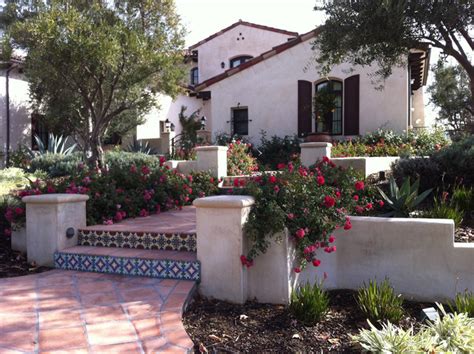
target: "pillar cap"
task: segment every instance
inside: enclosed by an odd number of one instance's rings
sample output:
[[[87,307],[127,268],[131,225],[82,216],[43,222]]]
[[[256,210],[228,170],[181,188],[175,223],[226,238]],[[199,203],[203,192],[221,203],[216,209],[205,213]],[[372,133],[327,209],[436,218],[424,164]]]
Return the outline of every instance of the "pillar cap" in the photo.
[[[27,204],[52,204],[69,203],[84,202],[89,199],[89,195],[77,194],[45,194],[43,195],[26,196],[22,198],[22,201]]]
[[[300,146],[301,148],[305,148],[322,147],[332,147],[332,145],[331,143],[323,142],[308,142],[304,143],[301,143]]]
[[[195,149],[197,152],[200,151],[227,151],[228,149],[228,147],[224,146],[197,146],[199,147],[195,147]]]
[[[255,202],[253,197],[249,196],[232,196],[222,195],[220,196],[213,196],[209,197],[201,198],[194,200],[193,205],[198,208],[242,208],[252,206]]]

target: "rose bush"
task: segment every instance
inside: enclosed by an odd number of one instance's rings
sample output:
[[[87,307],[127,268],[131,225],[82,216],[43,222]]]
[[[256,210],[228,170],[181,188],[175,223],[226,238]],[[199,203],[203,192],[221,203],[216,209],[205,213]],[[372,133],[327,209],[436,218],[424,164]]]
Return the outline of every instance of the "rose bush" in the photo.
[[[123,164],[119,164],[109,169],[88,169],[84,164],[79,164],[72,175],[55,179],[35,180],[27,188],[17,191],[9,198],[9,202],[1,205],[0,224],[4,228],[0,232],[6,234],[10,233],[12,223],[20,224],[24,221],[25,213],[17,213],[15,207],[25,208],[20,199],[28,195],[59,193],[87,194],[90,198],[87,204],[87,224],[97,224],[101,223],[110,224],[131,217],[146,216],[166,210],[181,207],[190,203],[196,198],[218,193],[217,180],[203,172],[186,175],[170,170],[163,166],[164,160],[161,160],[159,165],[151,167],[145,165],[137,166],[133,164],[127,167]]]
[[[263,174],[250,179],[243,189],[235,189],[234,193],[239,194],[250,195],[255,198],[255,203],[251,210],[248,221],[245,226],[245,232],[252,245],[247,255],[242,255],[241,262],[247,266],[251,266],[256,256],[266,251],[274,237],[278,237],[284,228],[288,228],[288,233],[295,245],[299,264],[294,269],[297,273],[309,263],[317,267],[322,263],[317,254],[321,252],[331,253],[335,251],[333,231],[339,228],[350,230],[352,226],[348,215],[355,214],[365,214],[376,211],[383,205],[358,177],[353,171],[337,167],[327,157],[310,168],[300,167],[296,168],[291,164],[279,165],[280,170],[273,174]]]
[[[233,140],[228,144],[227,159],[227,172],[229,176],[250,175],[254,172],[258,170],[258,165],[255,158],[250,153],[251,144],[244,142],[240,140]]]

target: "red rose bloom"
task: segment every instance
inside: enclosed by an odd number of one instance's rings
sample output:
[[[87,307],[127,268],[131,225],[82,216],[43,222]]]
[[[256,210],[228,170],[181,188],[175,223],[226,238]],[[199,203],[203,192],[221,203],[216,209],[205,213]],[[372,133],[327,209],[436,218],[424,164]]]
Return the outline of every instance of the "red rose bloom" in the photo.
[[[296,236],[298,239],[302,239],[305,235],[305,230],[301,228],[300,229],[296,231]]]
[[[325,196],[324,201],[324,205],[328,208],[333,207],[335,204],[335,199],[333,197],[329,196]]]
[[[314,259],[312,262],[313,266],[318,267],[321,263],[321,261],[317,259]]]
[[[324,186],[325,180],[323,176],[319,176],[318,175],[317,180],[318,185],[322,186],[323,184]]]
[[[299,267],[295,267],[294,269],[295,273],[300,273],[301,272],[301,268]]]
[[[355,184],[355,189],[359,191],[364,189],[365,186],[363,181],[357,181]]]
[[[269,182],[272,183],[276,183],[277,179],[275,176],[271,175],[269,178]]]

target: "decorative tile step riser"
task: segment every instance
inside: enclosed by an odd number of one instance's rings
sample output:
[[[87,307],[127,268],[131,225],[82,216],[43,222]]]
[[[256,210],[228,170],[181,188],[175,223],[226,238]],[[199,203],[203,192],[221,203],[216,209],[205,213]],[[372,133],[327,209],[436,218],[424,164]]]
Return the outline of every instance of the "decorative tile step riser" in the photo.
[[[139,232],[106,231],[88,230],[78,230],[78,235],[79,245],[90,246],[128,248],[151,249],[162,250],[185,251],[196,252],[196,234],[177,234],[161,233]]]
[[[102,273],[132,276],[139,276],[166,279],[174,279],[200,281],[200,263],[196,261],[160,260],[121,257],[113,256],[91,255],[76,254],[72,253],[56,252],[54,256],[54,261],[55,267],[60,269]]]

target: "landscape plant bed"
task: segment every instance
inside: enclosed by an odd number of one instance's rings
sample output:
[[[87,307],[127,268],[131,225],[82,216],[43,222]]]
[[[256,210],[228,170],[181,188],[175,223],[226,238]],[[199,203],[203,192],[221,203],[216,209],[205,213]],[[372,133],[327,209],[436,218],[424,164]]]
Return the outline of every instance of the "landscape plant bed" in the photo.
[[[19,252],[12,251],[10,247],[10,240],[2,240],[0,243],[0,278],[14,277],[32,274],[39,273],[52,269],[48,267],[37,267],[28,263],[25,255]]]
[[[281,305],[261,304],[249,302],[244,305],[237,305],[215,300],[210,300],[199,297],[188,307],[183,319],[186,330],[195,344],[195,351],[222,352],[267,352],[271,351],[286,352],[308,352],[324,350],[351,351],[361,352],[359,347],[351,341],[351,335],[357,335],[360,328],[369,328],[366,319],[358,308],[354,297],[356,292],[349,290],[329,291],[330,299],[330,306],[329,311],[325,318],[314,326],[309,327],[300,323],[291,315],[286,307]],[[404,329],[413,326],[417,331],[421,324],[419,317],[422,309],[428,307],[436,307],[431,303],[422,303],[405,301],[404,306],[406,315],[400,324]]]

